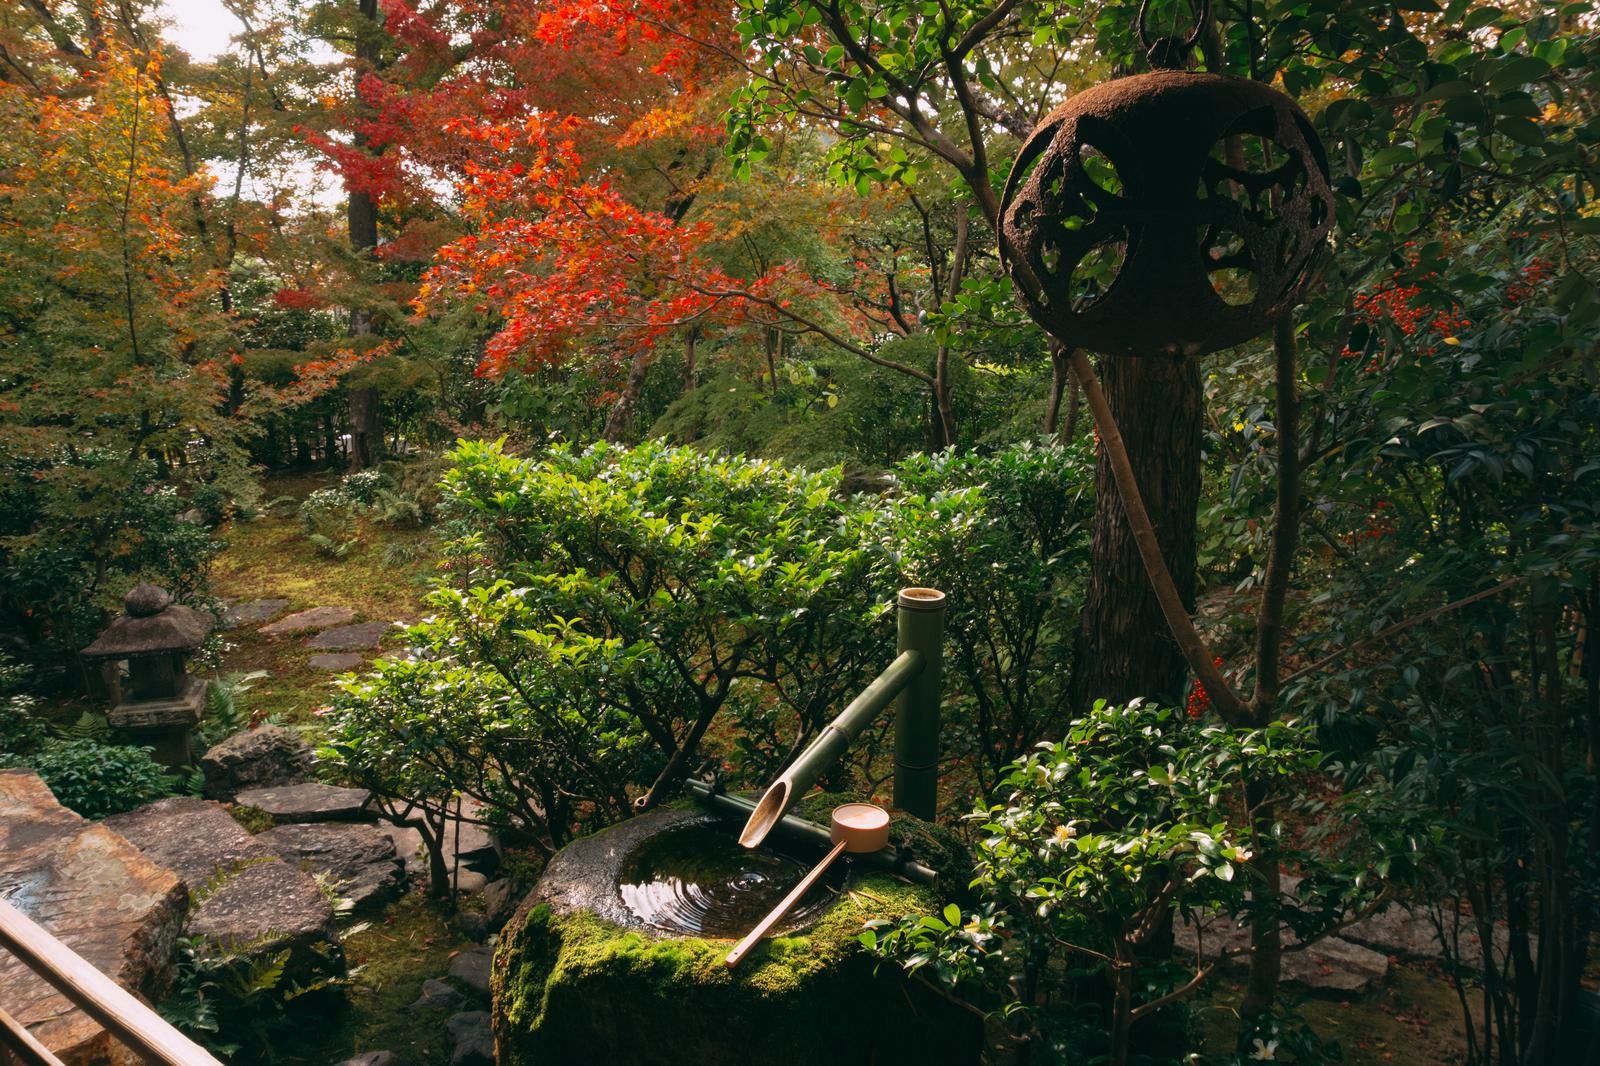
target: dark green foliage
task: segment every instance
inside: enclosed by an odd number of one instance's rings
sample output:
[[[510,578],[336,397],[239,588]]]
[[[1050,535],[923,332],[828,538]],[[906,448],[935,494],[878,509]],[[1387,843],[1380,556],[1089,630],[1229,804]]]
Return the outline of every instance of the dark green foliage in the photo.
[[[906,492],[884,499],[843,495],[840,470],[814,472],[659,445],[552,449],[535,459],[515,459],[497,445],[465,444],[446,482],[450,506],[467,531],[449,550],[468,576],[440,583],[428,599],[436,616],[409,631],[420,659],[380,662],[372,675],[347,682],[335,704],[328,753],[348,777],[426,810],[441,812],[456,792],[472,797],[548,851],[578,828],[626,817],[638,795],[664,799],[709,756],[740,782],[766,781],[893,656],[888,601],[907,582],[949,580],[964,604],[952,617],[953,644],[964,650],[950,716],[957,754],[977,748],[995,766],[1060,720],[1057,678],[1073,623],[1067,568],[1080,537],[1082,462],[1061,448],[1025,446],[982,459],[908,463]],[[868,741],[852,753],[852,763],[870,762],[874,749]],[[829,784],[843,787],[851,771],[841,764]]]
[[[1096,1052],[1124,1062],[1136,1029],[1154,1018],[1158,999],[1181,988],[1180,1001],[1199,989],[1196,972],[1151,950],[1171,912],[1189,919],[1212,910],[1246,921],[1259,905],[1250,895],[1253,851],[1281,846],[1260,834],[1243,800],[1246,779],[1259,789],[1257,803],[1283,802],[1296,794],[1301,779],[1319,767],[1309,728],[1297,722],[1278,722],[1253,732],[1188,722],[1177,712],[1141,704],[1109,708],[1102,702],[1070,728],[1063,742],[1047,744],[1009,768],[991,803],[970,816],[979,825],[974,906],[951,903],[941,912],[874,924],[861,938],[873,951],[977,998],[1002,1001],[1015,1030],[1048,1062],[1069,1062]],[[1366,855],[1331,849],[1323,853],[1297,852],[1292,860],[1308,874],[1299,906],[1283,917],[1307,942],[1328,933],[1353,906],[1377,894],[1377,880],[1359,883],[1348,875],[1368,862]],[[1109,991],[1105,997],[1084,994],[1097,987]]]
[[[989,454],[948,452],[908,458],[893,470],[902,495],[885,516],[885,535],[907,582],[939,588],[949,594],[947,712],[954,747],[976,756],[969,762],[983,792],[992,787],[997,770],[1070,720],[1068,688],[1089,551],[1089,530],[1094,508],[1092,460],[1085,446],[1025,442]]]
[[[47,739],[33,751],[0,757],[0,766],[31,768],[44,780],[60,803],[86,817],[96,819],[128,810],[171,794],[177,782],[151,757],[151,749],[114,744],[92,739]]]
[[[120,608],[120,597],[137,579],[157,582],[184,601],[202,588],[205,564],[222,546],[208,528],[179,518],[192,504],[152,463],[126,463],[88,453],[45,464],[14,457],[0,467],[0,638],[26,646],[29,660],[42,667],[58,666],[71,654],[89,643]]]

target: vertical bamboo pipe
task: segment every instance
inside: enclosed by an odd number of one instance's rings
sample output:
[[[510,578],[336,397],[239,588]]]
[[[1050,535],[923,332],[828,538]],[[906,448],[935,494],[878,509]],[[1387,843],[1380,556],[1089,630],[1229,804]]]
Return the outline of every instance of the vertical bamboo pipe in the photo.
[[[893,795],[894,807],[928,821],[936,816],[939,752],[940,707],[942,692],[942,656],[947,604],[947,594],[934,589],[912,587],[900,590],[897,599],[897,650],[902,654],[910,650],[920,654],[923,666],[898,697],[895,737],[895,775]]]

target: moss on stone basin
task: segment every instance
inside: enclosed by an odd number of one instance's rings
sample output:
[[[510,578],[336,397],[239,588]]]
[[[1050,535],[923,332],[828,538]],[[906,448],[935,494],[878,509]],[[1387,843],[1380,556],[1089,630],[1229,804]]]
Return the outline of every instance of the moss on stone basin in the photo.
[[[559,876],[535,889],[506,928],[494,967],[494,1019],[501,1063],[534,1066],[600,1062],[617,1066],[743,1063],[843,1066],[899,1062],[966,1064],[978,1062],[982,1036],[980,1020],[887,966],[878,969],[856,940],[866,920],[937,911],[940,902],[930,890],[876,874],[853,873],[846,890],[807,929],[765,941],[733,972],[723,965],[733,941],[668,935],[633,925],[607,904],[604,890],[589,899],[571,889],[572,862],[562,863],[565,852],[550,864]],[[602,879],[644,839],[682,824],[683,812],[668,812],[655,824],[639,827],[640,818],[572,845]],[[630,826],[615,842],[607,838]]]

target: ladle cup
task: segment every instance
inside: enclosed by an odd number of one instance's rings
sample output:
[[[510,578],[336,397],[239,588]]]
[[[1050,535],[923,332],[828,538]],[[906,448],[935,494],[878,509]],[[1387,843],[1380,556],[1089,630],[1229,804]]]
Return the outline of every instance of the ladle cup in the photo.
[[[835,808],[832,813],[830,838],[833,842],[832,849],[726,956],[725,965],[730,969],[738,965],[746,955],[810,890],[842,852],[867,853],[878,851],[887,846],[890,820],[887,811],[872,804],[850,803]]]

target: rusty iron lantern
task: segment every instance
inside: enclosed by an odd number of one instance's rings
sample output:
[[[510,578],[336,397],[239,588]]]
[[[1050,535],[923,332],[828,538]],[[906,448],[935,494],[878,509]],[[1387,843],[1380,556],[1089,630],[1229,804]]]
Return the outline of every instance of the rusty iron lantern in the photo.
[[[1195,31],[1186,38],[1151,38],[1146,27],[1148,0],[1137,24],[1153,69],[1146,74],[1120,78],[1073,96],[1043,119],[1023,145],[1008,179],[1002,206],[1002,254],[1029,314],[1063,344],[1111,355],[1199,356],[1241,343],[1260,333],[1305,292],[1332,224],[1334,203],[1325,151],[1305,114],[1289,97],[1258,81],[1184,69],[1208,12],[1206,0],[1197,5]]]

